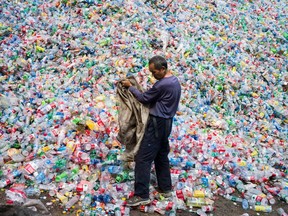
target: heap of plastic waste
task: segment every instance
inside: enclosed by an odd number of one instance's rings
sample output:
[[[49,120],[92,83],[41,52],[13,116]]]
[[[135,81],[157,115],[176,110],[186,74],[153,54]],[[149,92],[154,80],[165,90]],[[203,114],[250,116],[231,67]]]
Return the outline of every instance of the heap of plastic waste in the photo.
[[[119,159],[126,146],[115,140],[119,129],[117,120],[118,108],[116,93],[116,82],[128,75],[134,75],[145,89],[150,88],[154,81],[147,67],[149,58],[157,54],[165,56],[173,73],[178,77],[182,85],[182,96],[170,139],[171,149],[170,160],[174,194],[170,199],[154,200],[150,206],[140,207],[141,211],[174,215],[177,209],[194,211],[201,215],[214,211],[215,197],[220,196],[240,204],[245,210],[250,208],[256,211],[271,212],[273,204],[279,199],[288,202],[287,153],[288,128],[287,93],[288,86],[287,63],[287,14],[284,1],[255,0],[225,1],[202,1],[194,0],[166,1],[66,0],[53,1],[35,0],[23,1],[2,1],[0,20],[0,167],[0,187],[5,188],[9,202],[23,203],[24,196],[38,196],[44,191],[57,200],[65,212],[74,210],[75,205],[80,215],[105,215],[109,213],[117,215],[129,215],[129,208],[125,206],[125,199],[133,195],[130,190],[133,186],[133,168]],[[155,196],[156,177],[153,169],[151,183],[151,199]]]

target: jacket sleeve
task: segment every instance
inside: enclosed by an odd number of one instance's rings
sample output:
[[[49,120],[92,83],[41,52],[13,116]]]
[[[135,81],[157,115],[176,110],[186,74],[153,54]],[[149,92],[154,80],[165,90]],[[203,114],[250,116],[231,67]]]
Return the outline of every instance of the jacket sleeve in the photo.
[[[155,102],[160,96],[160,91],[159,89],[155,87],[155,84],[152,88],[147,91],[143,93],[138,90],[138,89],[133,86],[129,87],[129,91],[135,96],[137,100],[143,104],[149,104]]]

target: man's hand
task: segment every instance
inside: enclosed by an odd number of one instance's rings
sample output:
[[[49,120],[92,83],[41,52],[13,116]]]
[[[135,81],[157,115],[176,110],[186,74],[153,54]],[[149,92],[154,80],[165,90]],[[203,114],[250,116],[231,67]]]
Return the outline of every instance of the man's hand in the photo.
[[[128,80],[125,80],[121,81],[121,83],[124,87],[128,88],[132,86],[131,82]]]

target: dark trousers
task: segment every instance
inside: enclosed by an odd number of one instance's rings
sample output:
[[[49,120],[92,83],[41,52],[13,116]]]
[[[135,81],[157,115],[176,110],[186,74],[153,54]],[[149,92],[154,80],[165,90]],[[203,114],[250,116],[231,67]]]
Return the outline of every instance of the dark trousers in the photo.
[[[170,191],[172,186],[171,182],[171,178],[169,161],[168,156],[170,149],[168,138],[171,132],[172,126],[172,119],[168,119],[156,117],[150,115],[142,142],[138,152],[135,158],[135,195],[144,198],[149,198],[149,191],[150,175],[152,163],[154,160],[157,179],[158,186],[161,191]]]

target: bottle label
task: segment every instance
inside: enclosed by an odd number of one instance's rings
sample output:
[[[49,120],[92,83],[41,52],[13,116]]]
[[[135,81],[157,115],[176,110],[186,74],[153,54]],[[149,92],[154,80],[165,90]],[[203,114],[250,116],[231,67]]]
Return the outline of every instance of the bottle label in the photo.
[[[68,202],[68,198],[65,196],[61,194],[57,193],[57,197],[61,202],[65,204],[66,203]]]
[[[176,193],[177,198],[184,200],[184,195],[182,190],[177,190]]]
[[[69,151],[73,153],[76,147],[75,143],[73,142],[75,141],[68,141],[66,145],[67,149],[69,149]]]
[[[43,153],[44,152],[48,152],[51,148],[49,145],[42,148]]]
[[[200,198],[204,198],[205,196],[204,192],[200,190],[195,190],[193,194],[194,197]]]
[[[33,164],[28,163],[30,164],[26,164],[24,168],[29,174],[33,174],[31,173],[35,172],[36,168],[33,166],[31,165]]]

